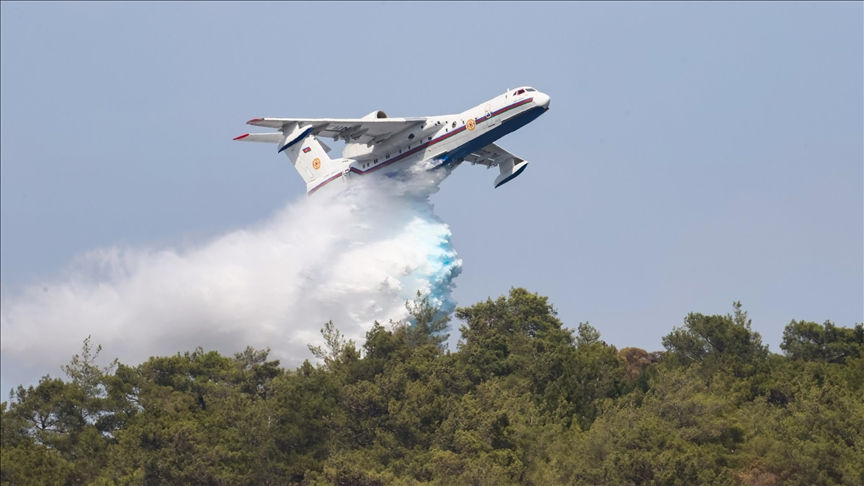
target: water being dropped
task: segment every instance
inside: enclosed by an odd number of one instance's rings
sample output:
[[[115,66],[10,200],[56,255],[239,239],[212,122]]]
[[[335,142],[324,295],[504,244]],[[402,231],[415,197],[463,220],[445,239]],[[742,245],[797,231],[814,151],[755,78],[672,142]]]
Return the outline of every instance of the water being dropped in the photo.
[[[436,216],[429,198],[436,190],[445,172],[419,171],[403,178],[363,177],[338,194],[305,197],[289,204],[266,221],[214,237],[194,247],[162,248],[120,246],[95,249],[79,257],[59,277],[26,287],[3,298],[0,319],[3,379],[20,383],[28,380],[7,377],[11,370],[29,369],[37,377],[54,371],[80,349],[82,339],[92,335],[92,342],[102,344],[105,356],[133,365],[155,355],[170,355],[200,346],[229,354],[249,346],[271,348],[273,357],[292,367],[311,357],[306,344],[320,344],[320,328],[330,319],[348,337],[360,341],[373,323],[407,318],[406,302],[414,299],[418,290],[446,314],[457,306],[451,296],[463,264],[452,245],[450,228]]]

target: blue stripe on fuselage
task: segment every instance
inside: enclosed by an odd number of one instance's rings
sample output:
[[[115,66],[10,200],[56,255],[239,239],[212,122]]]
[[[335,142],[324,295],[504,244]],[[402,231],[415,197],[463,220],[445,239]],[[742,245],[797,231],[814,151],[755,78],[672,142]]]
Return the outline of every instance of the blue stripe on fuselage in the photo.
[[[371,168],[363,170],[352,167],[350,171],[360,174],[364,174],[378,170],[405,159],[429,147],[442,142],[468,129],[463,125],[453,129],[448,132],[405,152]],[[492,117],[497,116],[534,100],[529,98],[514,103],[498,110],[491,114],[490,118],[484,117],[476,118],[475,123],[479,127],[481,123],[488,121]],[[502,132],[491,141],[481,146],[482,147],[503,136],[523,126],[539,116],[542,112],[507,131]],[[515,116],[507,120],[500,120],[501,124],[507,123],[521,117],[535,109],[532,109]],[[442,153],[432,159],[436,160],[447,160],[447,153]],[[487,134],[495,132],[501,128],[500,126],[481,136],[488,140]],[[545,108],[536,107],[541,110],[545,110]],[[476,146],[471,150],[476,150]]]
[[[548,109],[538,106],[501,122],[500,126],[494,128],[472,140],[448,152],[437,157],[439,159],[443,161],[442,165],[446,165],[456,160],[460,159],[481,148],[485,147],[510,133],[523,127],[543,114]]]

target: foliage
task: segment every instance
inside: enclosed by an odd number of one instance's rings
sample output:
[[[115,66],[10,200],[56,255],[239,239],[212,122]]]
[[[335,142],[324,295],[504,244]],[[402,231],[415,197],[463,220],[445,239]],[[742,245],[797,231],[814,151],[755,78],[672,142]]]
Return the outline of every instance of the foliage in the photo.
[[[751,330],[751,322],[747,317],[747,313],[742,311],[740,302],[733,303],[734,315],[718,316],[706,316],[696,313],[689,314],[685,319],[685,327],[675,328],[673,332],[663,338],[663,344],[667,349],[669,357],[679,364],[686,365],[699,362],[706,374],[713,374],[721,370],[733,373],[738,378],[750,376],[757,372],[769,355],[767,347],[761,344],[761,335]]]
[[[797,321],[793,320],[784,331],[783,340],[779,347],[792,359],[811,361],[819,361],[827,363],[845,363],[847,358],[864,358],[864,325],[859,324],[852,328],[837,327],[828,320],[822,325],[813,322]]]
[[[269,351],[249,348],[230,357],[201,349],[166,357],[154,357],[134,367],[114,361],[107,366],[96,365],[100,350],[85,339],[82,351],[64,368],[67,380],[45,376],[35,386],[17,387],[0,407],[0,483],[13,485],[120,484],[244,484],[450,485],[643,484],[864,485],[864,329],[792,320],[783,333],[782,355],[770,353],[737,301],[730,316],[691,314],[663,340],[665,353],[630,347],[619,350],[603,341],[598,330],[586,322],[567,330],[546,298],[515,287],[505,296],[457,309],[455,316],[462,321],[458,350],[450,353],[445,346],[449,319],[421,295],[407,305],[410,321],[371,326],[361,347],[344,337],[331,320],[322,328],[323,346],[309,346],[318,361],[288,371],[269,358]]]

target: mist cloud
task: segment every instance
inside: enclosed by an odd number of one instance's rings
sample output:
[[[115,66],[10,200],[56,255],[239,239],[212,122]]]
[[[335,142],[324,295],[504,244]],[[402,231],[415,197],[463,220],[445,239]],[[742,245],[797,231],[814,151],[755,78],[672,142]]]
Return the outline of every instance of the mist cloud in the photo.
[[[203,244],[188,248],[109,247],[92,251],[78,257],[63,274],[52,281],[26,286],[3,298],[0,316],[3,386],[11,386],[51,372],[52,376],[80,349],[83,339],[92,334],[92,342],[102,344],[104,357],[135,365],[154,355],[171,355],[200,346],[226,353],[241,351],[247,346],[269,347],[284,366],[295,366],[311,356],[306,345],[321,342],[320,329],[330,319],[349,337],[361,340],[374,321],[384,322],[406,318],[405,301],[412,299],[418,290],[447,312],[456,307],[450,295],[462,266],[450,242],[450,228],[435,216],[429,198],[444,175],[433,172],[420,172],[408,181],[366,176],[338,195],[322,194],[292,202],[265,222],[210,239]]]

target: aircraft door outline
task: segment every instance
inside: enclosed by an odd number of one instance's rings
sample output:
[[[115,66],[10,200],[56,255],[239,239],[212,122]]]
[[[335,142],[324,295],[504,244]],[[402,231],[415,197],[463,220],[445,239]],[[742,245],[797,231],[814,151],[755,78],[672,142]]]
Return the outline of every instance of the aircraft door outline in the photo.
[[[498,122],[497,118],[493,116],[492,108],[490,104],[487,104],[485,108],[486,117],[488,121],[487,126],[488,128],[492,128],[496,126]]]

